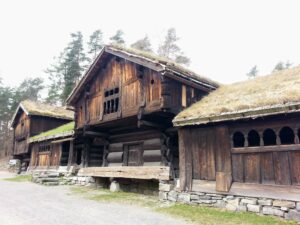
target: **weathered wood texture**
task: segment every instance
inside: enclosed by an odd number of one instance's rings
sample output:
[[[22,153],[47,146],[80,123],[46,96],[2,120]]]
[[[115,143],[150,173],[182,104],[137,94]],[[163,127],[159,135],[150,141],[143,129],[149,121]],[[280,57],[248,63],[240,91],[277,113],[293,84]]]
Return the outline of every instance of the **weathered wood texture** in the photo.
[[[179,164],[180,172],[181,190],[191,190],[192,184],[192,179],[211,180],[216,180],[216,151],[217,149],[215,135],[215,130],[210,128],[183,128],[179,130]],[[223,162],[221,162],[220,172],[225,171],[223,168],[227,168],[228,167],[222,166]]]
[[[300,123],[297,118],[290,116],[282,117],[269,118],[263,121],[251,122],[251,125],[247,123],[232,124],[230,127],[232,138],[236,132],[242,133],[245,137],[245,141],[244,146],[235,147],[232,139],[232,152],[233,181],[240,182],[265,184],[280,185],[300,185],[300,154],[299,133]],[[249,133],[251,131],[256,131],[260,139],[256,146],[250,146],[251,140]],[[265,131],[272,130],[275,135],[267,137]],[[281,129],[289,127],[291,132],[289,133],[281,131],[283,130]],[[290,140],[290,143],[283,143],[287,140]]]
[[[137,115],[142,107],[144,113],[148,113],[167,110],[176,114],[184,107],[186,107],[199,100],[205,93],[186,84],[182,90],[182,84],[178,81],[163,77],[161,74],[155,71],[118,57],[112,56],[99,68],[98,73],[94,76],[81,94],[75,105],[76,127],[81,128],[87,124],[92,125],[127,117]],[[186,102],[183,107],[182,101]]]
[[[69,120],[53,118],[37,116],[27,116],[25,112],[20,112],[20,115],[18,116],[16,125],[14,127],[14,149],[13,154],[15,155],[19,155],[23,154],[28,153],[29,149],[28,142],[28,138],[38,134],[45,131],[49,130],[69,122]]]
[[[134,167],[93,167],[83,168],[79,170],[78,175],[83,176],[101,177],[122,178],[144,179],[168,180],[170,179],[170,168],[168,167],[155,166],[147,167],[148,166],[140,167],[136,167],[132,166]]]

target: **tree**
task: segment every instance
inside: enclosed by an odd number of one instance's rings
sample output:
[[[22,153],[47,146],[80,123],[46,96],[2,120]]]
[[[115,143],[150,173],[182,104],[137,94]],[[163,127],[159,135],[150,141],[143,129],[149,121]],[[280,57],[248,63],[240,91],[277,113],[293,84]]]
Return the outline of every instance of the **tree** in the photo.
[[[258,72],[257,65],[253,66],[247,74],[248,78],[253,78],[257,76]]]
[[[123,37],[124,33],[123,31],[119,29],[119,30],[116,31],[116,35],[115,33],[114,35],[110,37],[111,43],[111,44],[115,44],[124,45],[125,43],[125,41]]]
[[[132,44],[131,43],[131,47],[142,51],[148,52],[152,52],[150,40],[149,40],[148,36],[145,36],[145,37],[139,40]]]
[[[51,66],[46,71],[51,84],[50,84],[48,92],[49,95],[46,101],[50,103],[64,103],[76,84],[80,79],[84,71],[87,67],[88,60],[84,52],[83,43],[83,37],[80,31],[75,33],[71,33],[71,40],[67,46],[60,55],[57,62]]]
[[[177,37],[177,36],[175,28],[170,28],[167,32],[167,34],[164,41],[163,42],[159,47],[158,52],[159,55],[170,59],[175,61],[178,63],[187,65],[190,63],[190,59],[184,55],[180,48],[177,44],[177,41],[181,38]]]
[[[103,39],[103,34],[101,30],[95,30],[90,37],[90,39],[88,43],[88,54],[92,55],[91,56],[89,60],[89,61],[93,61],[96,57],[100,51],[103,47],[104,46]]]
[[[293,63],[291,63],[288,61],[285,63],[281,61],[279,62],[278,62],[275,66],[273,70],[273,72],[275,72],[290,68],[292,64]]]

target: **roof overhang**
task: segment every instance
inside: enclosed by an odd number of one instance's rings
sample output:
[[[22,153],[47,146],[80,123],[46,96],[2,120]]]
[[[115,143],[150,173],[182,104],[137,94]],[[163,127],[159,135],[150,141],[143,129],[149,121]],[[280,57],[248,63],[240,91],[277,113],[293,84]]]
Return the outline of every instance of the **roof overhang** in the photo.
[[[283,114],[287,114],[296,113],[300,112],[300,103],[290,103],[292,104],[279,105],[271,107],[262,107],[250,110],[246,110],[240,111],[235,112],[223,113],[219,115],[203,117],[197,117],[186,119],[184,118],[180,119],[176,119],[176,116],[173,121],[173,125],[177,127],[186,126],[203,125],[211,123],[231,121],[233,121],[245,119],[254,119],[262,117],[277,115]]]

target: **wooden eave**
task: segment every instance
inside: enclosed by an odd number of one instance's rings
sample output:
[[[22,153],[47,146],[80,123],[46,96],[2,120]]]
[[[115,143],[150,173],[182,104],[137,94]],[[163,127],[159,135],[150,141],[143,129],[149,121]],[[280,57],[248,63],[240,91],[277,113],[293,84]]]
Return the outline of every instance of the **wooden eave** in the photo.
[[[298,104],[291,104],[279,107],[275,107],[261,108],[251,110],[229,113],[224,113],[220,115],[195,118],[177,119],[175,118],[173,121],[173,125],[178,127],[182,126],[197,125],[207,124],[216,122],[237,121],[235,120],[248,119],[250,118],[255,119],[261,117],[276,115],[284,114],[288,114],[300,112],[300,103],[296,103]]]

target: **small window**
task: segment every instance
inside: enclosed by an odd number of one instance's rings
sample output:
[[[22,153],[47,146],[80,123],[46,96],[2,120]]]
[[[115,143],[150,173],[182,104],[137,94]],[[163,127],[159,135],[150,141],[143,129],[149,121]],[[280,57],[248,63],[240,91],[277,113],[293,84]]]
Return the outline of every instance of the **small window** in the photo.
[[[103,113],[104,115],[112,113],[117,112],[119,108],[119,93],[120,95],[119,87],[115,87],[117,88],[113,88],[104,92],[104,97],[103,109]]]
[[[295,138],[293,130],[289,127],[284,127],[280,130],[279,137],[280,135],[281,144],[294,144],[294,138]]]
[[[266,129],[263,134],[264,147],[265,146],[276,145],[276,136],[275,132],[271,129]]]
[[[233,147],[244,147],[245,143],[245,139],[243,133],[239,132],[235,132],[233,136]]]
[[[253,130],[251,130],[248,134],[248,145],[249,147],[260,146],[260,137],[257,131]]]

